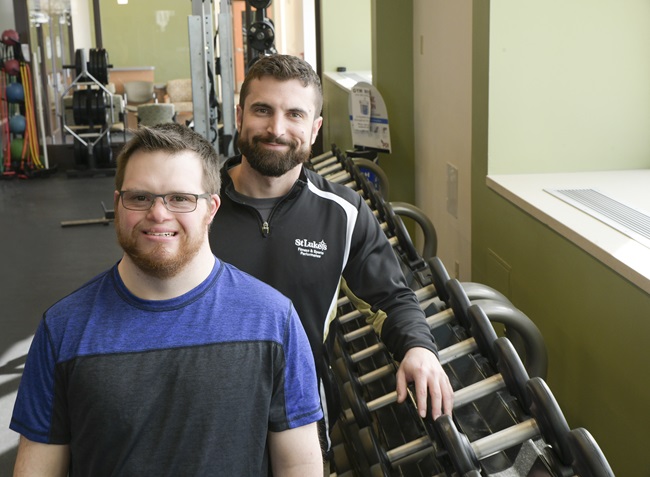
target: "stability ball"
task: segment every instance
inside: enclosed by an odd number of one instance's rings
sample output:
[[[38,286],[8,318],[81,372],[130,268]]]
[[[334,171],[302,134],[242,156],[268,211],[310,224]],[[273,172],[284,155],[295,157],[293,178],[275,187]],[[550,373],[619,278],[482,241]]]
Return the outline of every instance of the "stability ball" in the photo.
[[[19,39],[19,35],[16,30],[10,29],[6,29],[8,30],[3,31],[0,37],[0,41],[5,44],[10,46],[13,45],[17,45],[20,43]]]
[[[10,83],[6,86],[6,97],[9,103],[16,103],[23,102],[25,97],[24,94],[23,84],[16,82]]]
[[[24,134],[26,127],[26,118],[22,115],[18,114],[11,117],[9,123],[10,131],[15,134]]]
[[[20,64],[18,60],[14,59],[9,59],[4,61],[2,68],[7,74],[16,76],[20,74]]]

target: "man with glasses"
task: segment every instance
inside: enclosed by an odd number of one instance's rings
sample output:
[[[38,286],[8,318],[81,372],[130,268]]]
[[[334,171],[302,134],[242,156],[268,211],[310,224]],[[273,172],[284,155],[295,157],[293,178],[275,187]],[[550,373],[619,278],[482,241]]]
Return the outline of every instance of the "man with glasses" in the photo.
[[[220,205],[219,159],[210,144],[199,135],[175,123],[137,130],[118,157],[115,198],[115,227],[124,255],[116,265],[45,311],[27,358],[10,427],[21,435],[14,475],[188,475],[261,476],[266,475],[299,476],[322,475],[322,463],[316,425],[322,416],[313,361],[306,336],[291,302],[272,288],[216,258],[210,250],[207,231]]]

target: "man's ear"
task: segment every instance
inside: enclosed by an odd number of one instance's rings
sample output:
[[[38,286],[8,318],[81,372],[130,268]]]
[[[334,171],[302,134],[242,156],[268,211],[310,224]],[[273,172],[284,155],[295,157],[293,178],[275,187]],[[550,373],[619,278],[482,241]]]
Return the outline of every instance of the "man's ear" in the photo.
[[[218,194],[211,194],[211,195],[208,201],[209,205],[209,222],[213,222],[212,221],[218,210],[220,206],[221,202],[220,198]]]
[[[312,129],[311,144],[313,145],[317,139],[318,133],[322,125],[323,120],[322,116],[319,116],[319,117],[315,119],[312,125]]]
[[[241,133],[241,128],[243,117],[243,110],[239,104],[237,104],[236,109],[236,127],[239,133],[240,131]]]

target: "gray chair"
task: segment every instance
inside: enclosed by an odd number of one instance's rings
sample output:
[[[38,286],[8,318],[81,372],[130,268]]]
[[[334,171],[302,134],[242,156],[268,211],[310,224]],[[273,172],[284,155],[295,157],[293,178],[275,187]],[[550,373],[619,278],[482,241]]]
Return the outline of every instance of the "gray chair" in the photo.
[[[123,83],[125,101],[127,110],[134,112],[137,112],[137,105],[147,103],[155,102],[154,83],[149,81],[132,81]]]
[[[139,105],[137,109],[138,121],[138,126],[154,126],[158,124],[174,122],[175,109],[173,104],[163,103],[155,103],[151,104],[145,104]]]

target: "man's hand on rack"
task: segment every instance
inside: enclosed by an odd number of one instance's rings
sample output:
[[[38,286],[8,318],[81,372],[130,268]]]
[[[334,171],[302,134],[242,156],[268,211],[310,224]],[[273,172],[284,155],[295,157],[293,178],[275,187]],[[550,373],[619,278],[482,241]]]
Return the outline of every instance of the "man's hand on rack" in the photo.
[[[432,417],[434,420],[442,414],[452,415],[454,397],[453,390],[447,376],[435,354],[424,348],[415,347],[408,350],[403,359],[396,374],[398,402],[403,402],[407,396],[407,384],[411,382],[415,384],[417,409],[421,417],[425,418],[427,409],[427,395],[431,398]]]

